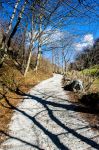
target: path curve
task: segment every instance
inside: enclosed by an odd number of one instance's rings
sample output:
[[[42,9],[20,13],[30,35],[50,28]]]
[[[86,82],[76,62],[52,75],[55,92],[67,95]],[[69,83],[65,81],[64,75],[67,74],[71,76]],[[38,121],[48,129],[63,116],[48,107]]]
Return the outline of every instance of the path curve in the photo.
[[[15,111],[11,120],[11,122],[9,126],[9,136],[7,140],[2,144],[0,150],[54,150],[59,150],[57,149],[64,150],[91,150],[98,149],[99,139],[99,133],[96,131],[91,130],[91,129],[86,121],[82,119],[78,111],[75,111],[75,106],[69,102],[68,103],[68,98],[65,91],[63,91],[61,83],[62,76],[57,74],[56,74],[51,78],[42,82],[36,86],[26,95],[24,99],[16,109],[15,107]]]

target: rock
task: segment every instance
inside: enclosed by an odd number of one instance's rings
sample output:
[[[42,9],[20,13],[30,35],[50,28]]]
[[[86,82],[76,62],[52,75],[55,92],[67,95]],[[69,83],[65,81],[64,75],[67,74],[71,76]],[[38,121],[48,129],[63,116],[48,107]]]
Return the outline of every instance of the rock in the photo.
[[[64,90],[72,91],[76,91],[83,90],[84,89],[83,84],[81,80],[74,80],[72,81],[68,84],[64,86]]]

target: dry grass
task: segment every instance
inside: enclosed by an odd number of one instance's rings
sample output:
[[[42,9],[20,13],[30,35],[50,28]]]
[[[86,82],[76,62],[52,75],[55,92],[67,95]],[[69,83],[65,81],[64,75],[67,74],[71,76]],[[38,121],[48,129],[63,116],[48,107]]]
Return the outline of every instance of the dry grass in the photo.
[[[7,133],[8,129],[8,125],[11,119],[11,117],[13,112],[12,108],[11,110],[10,108],[6,102],[5,99],[1,99],[3,100],[0,100],[0,131],[4,131],[3,132]],[[20,96],[14,94],[10,92],[5,96],[10,97],[7,95],[11,95],[9,96],[13,98],[8,98],[11,104],[15,106],[17,106],[17,104],[21,101],[22,97],[18,97]],[[0,137],[0,142],[3,142],[5,139],[6,138],[5,135],[1,134]],[[6,108],[7,107],[9,108]]]
[[[96,78],[85,74],[74,70],[70,72],[67,72],[63,79],[64,86],[65,85],[69,82],[65,79],[69,78],[67,79],[73,80],[78,79],[82,80],[84,87],[85,91],[88,92],[94,91],[95,92],[99,92],[99,78]]]
[[[89,89],[85,89],[85,92],[81,93],[82,92],[69,92],[71,91],[66,92],[67,95],[67,92],[70,97],[70,102],[74,103],[78,103],[79,105],[83,105],[86,109],[86,106],[89,110],[89,113],[80,113],[83,119],[89,122],[89,125],[93,128],[91,129],[95,129],[99,130],[99,113],[97,114],[91,114],[90,111],[94,111],[94,112],[98,110],[99,112],[99,79],[95,79],[95,80],[92,85],[91,85]],[[83,81],[84,85],[85,88],[91,81],[92,80],[94,80],[89,76],[87,76],[76,71],[72,71],[74,72],[68,72],[63,79],[63,85],[65,85],[69,83],[71,81],[66,80],[68,79],[72,80],[77,79],[79,79]]]
[[[51,72],[45,72],[41,70],[37,70],[39,71],[36,73],[31,70],[28,72],[26,77],[23,77],[23,76],[17,68],[10,61],[10,63],[9,67],[6,63],[0,70],[0,83],[2,83],[3,83],[3,86],[0,84],[0,93],[5,94],[5,95],[11,104],[12,105],[16,107],[22,100],[22,97],[13,92],[16,88],[17,87],[24,92],[26,92],[34,86],[43,80],[44,80],[52,76]],[[0,97],[0,143],[1,143],[7,138],[3,133],[3,132],[7,133],[8,131],[8,125],[11,119],[13,113],[13,109],[11,109],[4,98],[3,99],[1,94]]]

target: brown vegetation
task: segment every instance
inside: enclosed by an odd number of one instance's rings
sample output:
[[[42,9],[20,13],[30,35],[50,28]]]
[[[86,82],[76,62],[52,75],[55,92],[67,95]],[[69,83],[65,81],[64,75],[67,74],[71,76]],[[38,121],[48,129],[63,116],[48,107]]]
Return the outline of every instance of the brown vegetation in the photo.
[[[71,71],[69,71],[64,75],[62,83],[64,84],[62,85],[66,85],[67,84],[72,80],[80,79],[83,83],[85,92],[92,92],[90,91],[98,92],[99,91],[99,87],[98,89],[99,86],[99,84],[98,82],[96,86],[96,82],[98,79],[98,77],[95,77],[94,75],[94,77],[90,75],[86,75],[86,73],[85,73],[82,71],[83,72],[79,71],[81,72],[73,70]]]
[[[28,72],[26,77],[25,77],[21,74],[20,70],[17,69],[13,61],[9,59],[9,60],[6,61],[0,70],[0,104],[0,130],[6,132],[8,131],[8,125],[11,119],[11,117],[13,113],[13,109],[11,109],[4,98],[5,95],[9,101],[13,106],[17,106],[22,100],[22,97],[18,95],[13,91],[15,91],[17,87],[23,91],[24,92],[26,92],[31,88],[37,84],[41,81],[46,79],[52,76],[52,73],[50,67],[50,63],[44,59],[42,60],[43,62],[40,68],[39,68],[37,73],[30,68],[29,72]],[[0,142],[2,142],[4,141],[6,137],[4,135],[0,135]],[[46,64],[47,62],[47,66]]]
[[[52,75],[52,69],[56,72],[67,72],[67,66],[71,56],[74,52],[70,50],[74,40],[74,36],[76,39],[78,34],[77,31],[77,25],[75,30],[77,35],[71,33],[67,34],[67,29],[62,31],[63,28],[69,25],[78,24],[78,18],[85,18],[86,22],[88,18],[87,17],[87,13],[89,17],[89,15],[89,11],[86,11],[86,8],[83,7],[83,13],[76,14],[76,12],[81,12],[78,10],[82,10],[81,0],[79,0],[76,9],[74,4],[76,3],[57,0],[55,1],[43,1],[39,0],[33,1],[29,0],[25,0],[22,2],[19,0],[11,2],[10,0],[0,2],[0,94],[1,92],[0,99],[0,121],[1,119],[0,129],[7,132],[9,122],[11,118],[13,110],[8,108],[6,101],[4,98],[6,96],[12,105],[17,106],[19,102],[23,99],[14,93],[17,87],[21,89],[22,91],[26,92],[32,87],[41,81],[48,78]],[[91,49],[86,49],[83,54],[82,54],[76,58],[79,68],[79,70],[85,69],[90,66],[99,64],[99,61],[97,61],[99,53],[99,40],[97,40]],[[66,78],[69,76],[70,79],[75,79],[81,78],[84,84],[84,87],[89,88],[90,84],[93,82],[93,78],[88,76],[84,76],[76,71],[70,74],[66,74]],[[43,53],[45,53],[51,51],[52,53],[52,61],[53,67],[48,61],[43,58]],[[58,30],[60,35],[65,33],[63,37],[59,38],[61,40],[55,40],[53,35],[58,36],[56,35]],[[50,27],[52,31],[48,33],[47,29]],[[4,137],[1,136],[0,142],[4,140]],[[75,21],[72,21],[72,19],[74,15]],[[69,67],[71,69],[75,69],[75,67]],[[58,66],[62,65],[62,69]],[[75,16],[76,16],[77,14],[77,21]],[[75,65],[75,63],[70,66]]]
[[[83,107],[87,108],[89,112],[90,113],[85,114],[87,113],[80,113],[82,118],[88,122],[89,122],[89,124],[92,129],[97,129],[98,131],[99,127],[99,113],[97,114],[91,114],[91,112],[99,111],[99,85],[98,83],[96,87],[96,85],[95,80],[92,85],[91,84],[90,88],[85,88],[85,91],[83,92],[74,92],[68,91],[67,90],[66,95],[68,94],[70,98],[69,101],[78,105],[83,105]],[[62,82],[63,84],[63,86],[69,83],[71,81],[69,80],[77,79],[81,79],[83,82],[84,83],[84,87],[85,87],[89,84],[92,79],[90,76],[87,76],[83,75],[80,73],[76,71],[74,71],[67,73],[64,77]]]
[[[91,111],[95,111],[93,112],[98,111],[99,112],[99,96],[99,92],[97,93],[88,93],[82,96],[78,101],[79,102],[85,106],[89,110],[89,114],[87,114],[81,113],[82,118],[87,121],[88,121],[90,126],[92,129],[96,129],[99,130],[99,114],[98,112],[98,114],[90,114]]]

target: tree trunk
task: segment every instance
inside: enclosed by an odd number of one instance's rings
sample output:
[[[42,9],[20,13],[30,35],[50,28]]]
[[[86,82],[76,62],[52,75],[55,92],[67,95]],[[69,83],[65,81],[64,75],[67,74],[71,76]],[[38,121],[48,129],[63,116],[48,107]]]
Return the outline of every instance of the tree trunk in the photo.
[[[4,54],[0,61],[0,66],[2,66],[4,60],[7,54],[7,39],[9,35],[10,30],[11,31],[13,19],[14,19],[17,8],[20,1],[21,0],[18,0],[15,5],[14,7],[14,11],[13,11],[9,25],[7,32],[6,30],[6,35],[3,35],[2,44],[1,50],[2,48],[4,50]]]
[[[32,50],[30,50],[29,57],[28,58],[27,65],[25,70],[24,77],[25,77],[29,69],[30,64],[32,55]]]
[[[38,46],[38,50],[36,63],[35,70],[37,72],[39,64],[40,64],[40,60],[42,51],[41,46],[42,45],[40,33],[42,32],[42,26],[41,21],[42,17],[40,13],[39,19],[40,19],[39,32]]]
[[[23,36],[22,47],[22,61],[21,68],[22,70],[21,71],[23,75],[25,71],[26,57],[25,59],[26,50],[25,52],[26,49],[25,48],[26,36],[28,24],[27,22],[26,25]]]
[[[64,47],[62,50],[62,72],[64,75]]]
[[[28,59],[26,68],[24,73],[24,77],[25,77],[29,69],[30,64],[32,55],[32,50],[34,45],[34,41],[33,40],[35,39],[33,39],[34,25],[34,16],[32,16],[32,21],[31,34],[30,43],[29,50],[30,50]]]
[[[40,62],[41,54],[41,46],[38,47],[38,52],[37,57],[35,70],[37,72]]]
[[[21,20],[23,12],[24,12],[25,7],[27,3],[27,1],[25,1],[23,6],[19,14],[18,19],[14,28],[12,32],[8,38],[8,35],[12,27],[12,22],[15,16],[15,13],[17,8],[20,1],[21,0],[18,0],[18,1],[15,6],[14,9],[11,19],[8,29],[6,32],[8,34],[4,37],[6,38],[3,38],[2,45],[3,45],[2,49],[4,49],[4,54],[0,61],[0,65],[3,64],[4,61],[7,54],[7,52],[10,46],[11,42],[11,40],[15,34],[17,30],[19,24]]]
[[[58,56],[57,54],[58,64],[58,73],[60,73],[60,60],[59,49],[58,51]]]
[[[8,29],[6,32],[7,36],[8,35],[12,27],[12,23],[15,16],[16,11],[19,4],[20,0],[18,0],[15,5],[14,10],[12,14],[12,15]]]
[[[52,50],[52,70],[54,73],[54,63],[55,65],[54,58],[54,50]]]
[[[17,8],[20,1],[21,0],[18,0],[15,5],[14,8],[10,21],[8,28],[6,32],[6,35],[4,35],[2,41],[2,45],[3,47],[1,48],[4,48],[4,45],[3,42],[4,44],[9,35],[10,30],[11,32],[12,27],[12,23],[14,19]]]
[[[13,31],[12,31],[8,40],[7,43],[8,49],[10,47],[11,41],[11,40],[15,34],[19,25],[22,18],[22,15],[24,11],[25,7],[27,3],[27,0],[24,2],[24,4],[19,14],[18,19],[15,26],[14,27]]]

